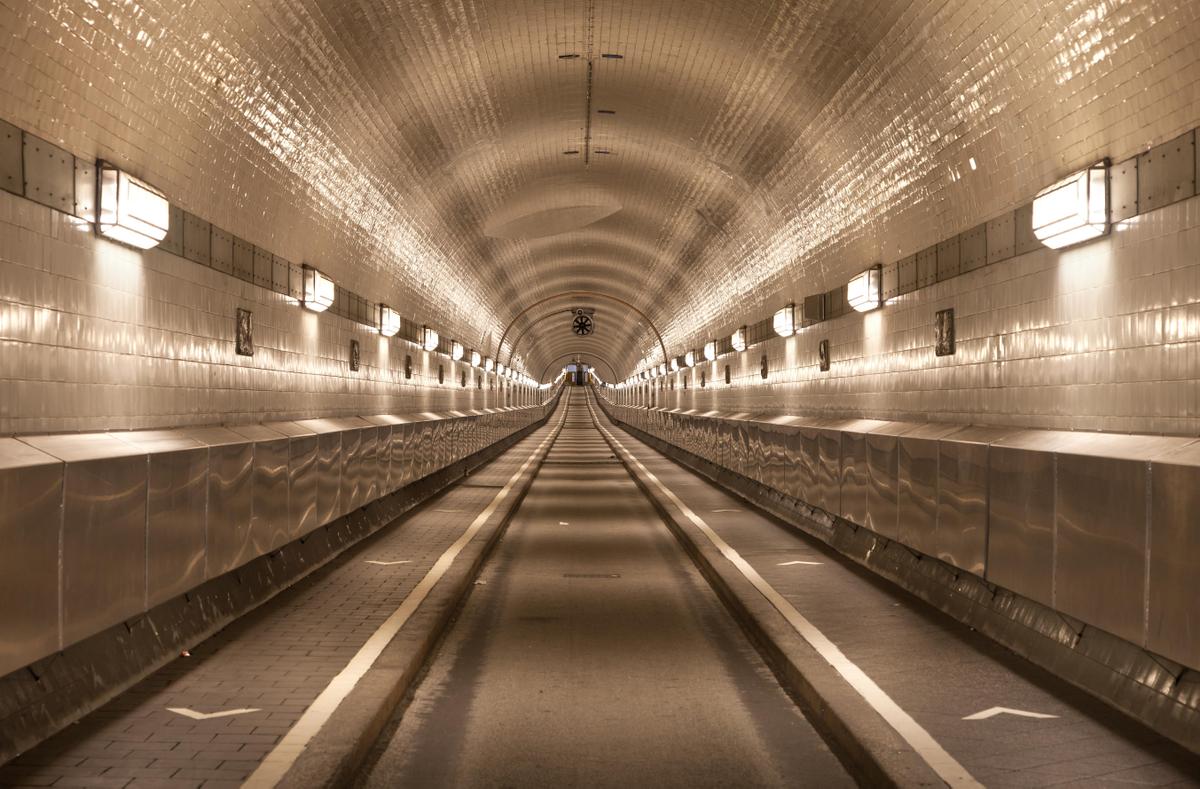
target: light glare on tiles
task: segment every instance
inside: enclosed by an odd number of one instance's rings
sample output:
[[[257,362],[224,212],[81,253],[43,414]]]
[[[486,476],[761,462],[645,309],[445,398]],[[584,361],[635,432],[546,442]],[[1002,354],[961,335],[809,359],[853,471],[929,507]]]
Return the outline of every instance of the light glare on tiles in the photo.
[[[109,239],[141,249],[149,249],[156,246],[166,237],[169,227],[170,208],[166,197],[156,189],[105,162],[99,162],[98,191],[99,205],[96,227],[98,234]]]
[[[1047,247],[1059,249],[1102,236],[1109,233],[1107,182],[1108,164],[1101,162],[1066,178],[1043,190],[1035,197],[1032,207],[1032,222],[1034,235]]]

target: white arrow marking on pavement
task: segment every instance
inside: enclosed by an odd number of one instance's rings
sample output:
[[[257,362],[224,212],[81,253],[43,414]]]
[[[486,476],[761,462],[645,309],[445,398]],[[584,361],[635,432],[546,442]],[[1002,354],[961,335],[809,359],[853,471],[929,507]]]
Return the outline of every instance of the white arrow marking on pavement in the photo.
[[[1059,716],[1010,708],[1000,707],[993,707],[965,717],[962,720],[982,720],[994,717],[1003,714],[1039,719],[1053,719]]]
[[[382,566],[390,566],[408,563],[412,560],[387,561],[367,560],[365,563]]]
[[[261,711],[256,708],[245,708],[222,711],[206,714],[197,712],[187,708],[167,708],[168,711],[196,720],[205,720],[246,714]]]
[[[777,566],[781,566],[806,565],[812,565],[819,566],[824,564],[820,562],[816,562],[796,560],[777,564]]]
[[[738,509],[714,509],[713,512],[716,513],[734,513],[741,511]]]
[[[560,526],[565,526],[570,525],[569,522],[560,521],[558,522]]]

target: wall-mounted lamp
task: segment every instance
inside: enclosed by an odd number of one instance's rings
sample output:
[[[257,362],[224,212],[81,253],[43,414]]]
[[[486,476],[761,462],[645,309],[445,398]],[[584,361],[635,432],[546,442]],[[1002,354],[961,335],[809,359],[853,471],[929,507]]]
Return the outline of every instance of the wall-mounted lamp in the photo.
[[[709,361],[714,361],[717,357],[717,343],[714,341],[708,341],[704,346],[704,358]]]
[[[773,317],[773,327],[776,334],[781,337],[788,337],[795,334],[795,304],[789,304],[776,312]]]
[[[463,359],[465,352],[465,350],[461,343],[454,341],[452,343],[452,349],[451,356],[453,361],[459,361]]]
[[[1105,235],[1109,232],[1108,191],[1108,162],[1105,160],[1062,180],[1038,193],[1032,204],[1032,226],[1034,234],[1045,246],[1056,249],[1066,247]]]
[[[497,363],[495,368],[498,375],[503,376],[505,372],[505,365],[501,363]]]
[[[438,332],[426,325],[423,329],[423,334],[422,347],[427,351],[435,351],[439,345],[440,339]]]
[[[694,351],[690,350],[685,353],[684,359],[684,366],[689,368],[694,366],[695,362],[695,355]]]
[[[670,368],[672,372],[678,371],[680,366],[678,358],[672,358],[670,361]]]
[[[743,352],[746,348],[746,327],[743,326],[734,331],[730,338],[731,345],[736,352]]]
[[[165,196],[157,190],[106,162],[101,161],[97,163],[98,205],[96,229],[98,234],[106,238],[141,249],[149,249],[158,245],[168,234],[170,213],[169,204]]]
[[[303,306],[307,309],[314,312],[323,312],[333,304],[336,292],[334,282],[315,268],[304,266],[303,271],[304,292],[303,299]]]
[[[851,279],[847,286],[847,303],[858,312],[867,312],[878,308],[881,304],[881,276],[882,266],[877,264]]]
[[[387,305],[382,303],[378,305],[378,312],[377,321],[379,333],[383,336],[388,337],[393,337],[398,333],[401,327],[401,319],[399,314]]]
[[[484,358],[484,366],[485,372],[491,372],[494,367],[494,361],[490,357]]]
[[[474,367],[480,367],[482,363],[482,357],[480,353],[475,350],[471,350],[470,355],[470,364]]]

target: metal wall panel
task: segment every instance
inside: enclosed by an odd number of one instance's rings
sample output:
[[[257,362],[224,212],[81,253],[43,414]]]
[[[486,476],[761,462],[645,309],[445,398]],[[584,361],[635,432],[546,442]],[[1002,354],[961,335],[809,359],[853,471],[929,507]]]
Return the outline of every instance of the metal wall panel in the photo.
[[[1014,255],[1015,241],[1015,231],[1014,214],[1010,212],[987,223],[987,261],[989,265],[1010,258]]]
[[[989,444],[1010,434],[1012,431],[978,427],[967,427],[938,442],[937,520],[934,539],[937,550],[934,555],[950,564],[977,575],[983,576],[986,564],[988,517],[988,472]]]
[[[251,537],[255,554],[261,555],[269,552],[288,542],[288,439],[277,432],[263,426],[252,425],[230,428],[235,432],[253,442],[254,450],[252,481],[252,508]]]
[[[866,517],[863,525],[880,535],[893,539],[899,538],[898,521],[898,465],[899,451],[898,436],[915,429],[916,425],[896,422],[880,426],[866,435],[867,495]]]
[[[185,258],[199,264],[207,266],[211,260],[211,227],[210,223],[192,214],[185,212],[183,226],[183,253]]]
[[[1034,234],[1032,226],[1032,203],[1026,203],[1013,211],[1014,225],[1014,255],[1020,255],[1035,251],[1044,247]]]
[[[921,289],[937,282],[937,245],[926,248],[916,254],[916,287]]]
[[[1048,606],[1053,606],[1054,538],[1054,449],[1062,435],[1053,431],[1024,431],[994,443],[989,454],[989,510],[987,580]]]
[[[213,578],[244,564],[255,556],[252,536],[254,445],[249,442],[226,443],[219,438],[210,438],[206,546],[207,563],[206,578]]]
[[[1200,667],[1200,607],[1197,603],[1197,580],[1200,576],[1200,527],[1196,521],[1200,509],[1200,441],[1155,458],[1151,470],[1151,522],[1149,546],[1146,648],[1190,667]]]
[[[959,235],[938,243],[937,248],[937,281],[943,281],[959,275],[961,270],[961,261],[960,240]]]
[[[859,525],[865,525],[866,521],[869,472],[867,466],[866,433],[877,427],[881,427],[882,423],[871,420],[855,420],[840,425],[841,441],[841,455],[840,476],[841,486],[840,509],[837,514]]]
[[[130,445],[104,434],[29,436],[22,441],[67,463],[64,478],[63,536],[61,545],[63,646],[68,645],[144,611],[146,592],[147,458]]]
[[[233,240],[233,275],[246,282],[254,282],[254,246],[248,242],[235,236]]]
[[[344,515],[362,506],[363,483],[362,462],[362,437],[360,429],[341,429],[342,447],[341,490],[338,515]]]
[[[929,424],[913,429],[898,438],[897,479],[898,537],[901,542],[931,556],[937,556],[936,534],[938,465],[938,439],[956,432],[961,426],[953,425]]]
[[[0,437],[0,521],[0,620],[3,624],[3,635],[0,639],[0,677],[59,649],[59,542],[62,525],[62,502],[64,465],[62,461],[14,439]]]
[[[23,155],[22,133],[20,129],[0,119],[0,189],[17,194],[23,194],[24,184],[23,167],[22,163]]]
[[[1138,190],[1138,209],[1143,213],[1194,196],[1196,192],[1196,180],[1195,134],[1192,130],[1183,135],[1153,148],[1138,156],[1137,168]]]
[[[210,264],[212,268],[226,274],[233,274],[233,235],[213,225],[211,232]]]
[[[147,545],[147,607],[152,607],[197,586],[205,580],[207,543],[206,528],[206,504],[208,492],[208,448],[201,447],[176,451],[154,451],[149,455]]]
[[[966,273],[988,265],[987,223],[982,223],[961,234],[960,239],[960,272]]]
[[[97,172],[94,163],[80,159],[74,159],[74,198],[73,215],[89,223],[96,223],[96,186]]]
[[[317,464],[319,437],[310,429],[296,422],[271,422],[264,426],[288,438],[288,506],[287,533],[290,540],[304,535],[321,524],[317,519]]]
[[[1147,461],[1080,454],[1090,447],[1083,444],[1056,455],[1056,511],[1055,608],[1140,645],[1144,640],[1144,590],[1147,543]]]
[[[70,152],[26,132],[23,137],[24,197],[68,214],[74,210],[74,157]]]
[[[1114,165],[1110,169],[1110,217],[1112,222],[1118,222],[1136,215],[1138,211],[1138,158],[1134,157]]]
[[[169,209],[169,216],[168,231],[162,242],[157,247],[176,256],[183,256],[183,238],[185,219],[185,213],[181,207],[172,205]]]
[[[918,277],[916,255],[912,255],[901,259],[897,264],[898,268],[898,294],[905,294],[917,289],[918,285]]]
[[[822,427],[817,431],[819,464],[816,482],[816,501],[808,502],[830,513],[838,514],[841,510],[841,433],[836,427]]]

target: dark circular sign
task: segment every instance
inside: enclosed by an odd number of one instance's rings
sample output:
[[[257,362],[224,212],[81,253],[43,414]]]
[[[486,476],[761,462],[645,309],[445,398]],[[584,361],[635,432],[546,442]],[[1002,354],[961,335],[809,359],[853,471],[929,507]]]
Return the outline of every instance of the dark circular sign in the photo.
[[[592,334],[594,326],[591,318],[585,314],[577,314],[573,320],[572,327],[574,334],[581,336],[587,336]]]

